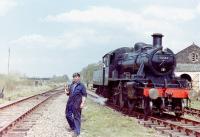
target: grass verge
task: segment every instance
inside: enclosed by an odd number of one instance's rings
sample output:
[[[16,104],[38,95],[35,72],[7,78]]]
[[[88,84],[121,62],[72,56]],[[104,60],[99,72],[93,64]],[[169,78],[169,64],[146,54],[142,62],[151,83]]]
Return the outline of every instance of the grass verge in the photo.
[[[83,111],[83,115],[82,130],[83,137],[153,137],[158,136],[155,130],[148,128],[143,127],[143,126],[138,124],[136,119],[124,115],[112,109],[95,103],[88,99],[86,107]]]
[[[200,101],[194,100],[192,100],[191,103],[191,107],[193,108],[200,109]]]
[[[5,91],[4,94],[4,98],[1,98],[0,100],[0,104],[9,102],[10,101],[16,100],[21,98],[37,94],[45,91],[48,90],[52,89],[55,86],[49,85],[45,85],[36,87],[34,86],[29,86],[19,85],[21,86],[17,86],[14,90],[9,91]]]

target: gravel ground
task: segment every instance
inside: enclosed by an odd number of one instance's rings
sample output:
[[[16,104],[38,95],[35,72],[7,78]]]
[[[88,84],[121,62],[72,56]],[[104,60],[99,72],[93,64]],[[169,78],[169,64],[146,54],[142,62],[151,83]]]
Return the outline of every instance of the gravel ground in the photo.
[[[27,133],[27,137],[71,137],[72,135],[72,133],[68,132],[67,129],[69,127],[65,118],[65,109],[67,98],[64,94],[51,101],[52,102],[47,105],[50,105],[46,109],[41,117],[37,120],[36,125],[31,128]]]
[[[43,113],[34,126],[27,132],[27,136],[25,137],[71,137],[72,135],[72,133],[67,131],[67,130],[69,127],[67,122],[65,118],[65,110],[67,98],[66,95],[62,94],[62,95],[49,102],[46,107],[42,109],[38,110],[39,111],[43,110]],[[84,128],[83,126],[81,133],[81,137],[90,136],[85,134],[87,133],[85,132],[90,132],[90,127],[91,129],[93,129],[93,126],[95,127],[94,123],[89,123],[94,121],[90,120],[88,122],[82,123],[83,125],[86,124]],[[87,117],[87,115],[82,115],[82,119],[83,121],[86,119],[91,119],[91,117]],[[151,136],[157,137],[159,136],[160,137],[165,135],[159,135],[155,133],[155,134]],[[89,106],[87,106],[84,111],[88,111]],[[98,106],[92,105],[90,105],[94,108]],[[147,133],[145,128],[144,134]],[[98,135],[97,137],[103,137],[99,135]],[[87,127],[87,131],[84,129]],[[91,134],[94,132],[91,130],[92,133],[88,133]],[[89,124],[89,127],[86,125]],[[126,130],[130,130],[132,129],[128,129]],[[104,137],[108,137],[110,136],[106,136]],[[89,110],[92,111],[93,109]],[[96,137],[95,136],[91,136],[93,137]]]

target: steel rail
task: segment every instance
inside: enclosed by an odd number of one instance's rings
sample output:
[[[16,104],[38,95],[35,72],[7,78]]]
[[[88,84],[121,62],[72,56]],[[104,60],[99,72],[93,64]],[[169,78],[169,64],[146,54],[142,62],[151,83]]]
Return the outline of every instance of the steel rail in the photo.
[[[18,105],[22,102],[25,102],[30,100],[34,98],[35,96],[38,100],[40,96],[41,97],[43,97],[31,107],[26,110],[26,111],[21,113],[20,115],[15,117],[10,121],[5,124],[6,125],[1,125],[0,130],[0,136],[2,136],[11,128],[18,122],[20,121],[26,116],[32,112],[41,105],[52,97],[63,92],[62,90],[55,90],[58,88],[54,88],[56,89],[49,90],[45,92],[35,95],[20,100],[9,104],[6,106],[2,106],[4,107],[0,108],[0,112],[5,109],[11,107],[15,107],[13,106]],[[55,92],[52,92],[53,91]]]
[[[165,127],[161,129],[157,128],[156,130],[165,131],[163,130],[168,129],[171,131],[170,136],[173,136],[174,134],[181,133],[180,137],[184,134],[185,136],[189,136],[200,137],[200,122],[198,121],[193,120],[185,118],[179,117],[177,117],[174,115],[169,114],[165,113],[161,116],[151,115],[153,116],[148,116],[147,121],[143,120],[144,116],[144,115],[142,112],[138,111],[134,111],[130,113],[127,112],[129,111],[125,108],[122,110],[123,109],[119,109],[119,107],[109,102],[108,105],[110,107],[126,115],[138,118],[140,118],[138,122],[148,127],[157,127],[154,125]],[[99,96],[93,92],[92,91],[92,95],[89,91],[88,93],[90,96],[91,97],[95,99],[99,99],[97,98],[101,96]],[[200,110],[195,109],[191,109],[193,114],[200,112]],[[189,114],[189,111],[188,112]]]

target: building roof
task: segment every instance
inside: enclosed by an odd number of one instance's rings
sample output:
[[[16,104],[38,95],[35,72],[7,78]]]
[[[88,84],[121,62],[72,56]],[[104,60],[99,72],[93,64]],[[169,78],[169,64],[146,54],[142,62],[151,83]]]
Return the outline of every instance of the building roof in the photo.
[[[176,61],[177,63],[176,70],[174,71],[179,72],[200,72],[200,47],[196,45],[193,42],[193,44],[177,53],[176,56]]]
[[[184,64],[200,64],[200,47],[199,47],[193,43],[192,45],[182,50],[176,54],[176,59],[177,63]]]
[[[200,50],[200,47],[198,46],[193,42],[193,44],[182,50],[177,53],[176,52],[176,56],[180,54],[184,53],[190,49],[196,49]]]

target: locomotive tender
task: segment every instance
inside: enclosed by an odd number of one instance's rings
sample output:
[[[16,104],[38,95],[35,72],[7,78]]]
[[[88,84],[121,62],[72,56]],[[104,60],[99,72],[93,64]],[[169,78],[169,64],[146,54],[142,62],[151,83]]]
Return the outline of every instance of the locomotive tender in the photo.
[[[176,65],[176,59],[174,53],[168,48],[163,50],[162,44],[162,40],[163,34],[156,33],[151,36],[153,36],[153,44],[137,43],[134,46],[134,48],[130,47],[125,47],[119,48],[104,55],[101,67],[94,71],[93,76],[93,87],[97,89],[96,92],[110,99],[113,103],[121,108],[128,107],[129,111],[131,111],[136,108],[140,108],[143,109],[146,116],[153,112],[161,113],[166,112],[174,112],[178,116],[182,116],[184,108],[189,106],[189,97],[191,90],[191,83],[192,79],[188,74],[184,74],[179,77],[175,76],[174,72]]]

